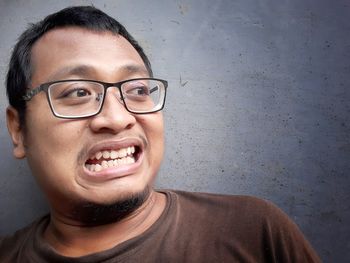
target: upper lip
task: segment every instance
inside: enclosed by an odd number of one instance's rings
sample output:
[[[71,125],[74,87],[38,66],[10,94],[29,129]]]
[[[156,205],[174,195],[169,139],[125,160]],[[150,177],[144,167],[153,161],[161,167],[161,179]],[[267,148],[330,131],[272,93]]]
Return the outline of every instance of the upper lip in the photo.
[[[129,138],[125,138],[118,140],[114,140],[104,141],[94,145],[89,148],[87,152],[87,159],[91,159],[94,158],[95,154],[100,151],[109,150],[117,150],[131,146],[135,146],[139,148],[142,152],[145,146],[142,139],[137,137],[131,137]]]

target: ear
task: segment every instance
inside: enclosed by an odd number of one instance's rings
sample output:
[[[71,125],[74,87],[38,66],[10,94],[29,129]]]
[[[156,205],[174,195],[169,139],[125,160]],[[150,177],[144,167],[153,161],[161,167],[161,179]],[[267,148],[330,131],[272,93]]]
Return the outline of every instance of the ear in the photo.
[[[13,152],[14,157],[20,159],[24,158],[26,154],[25,155],[24,137],[23,130],[20,124],[20,121],[18,111],[11,106],[9,106],[6,111],[7,123],[7,125],[8,131],[11,137],[13,144],[14,147]]]

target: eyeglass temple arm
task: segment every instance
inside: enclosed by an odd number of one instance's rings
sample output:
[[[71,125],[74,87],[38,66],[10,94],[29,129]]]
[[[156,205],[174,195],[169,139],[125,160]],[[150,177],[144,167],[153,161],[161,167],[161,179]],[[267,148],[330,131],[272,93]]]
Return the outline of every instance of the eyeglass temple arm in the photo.
[[[43,87],[41,86],[35,89],[33,89],[29,91],[27,91],[27,93],[22,97],[24,101],[25,100],[28,101],[34,96],[43,90]]]
[[[151,89],[150,88],[150,93],[152,93],[160,88],[157,86],[155,87]]]

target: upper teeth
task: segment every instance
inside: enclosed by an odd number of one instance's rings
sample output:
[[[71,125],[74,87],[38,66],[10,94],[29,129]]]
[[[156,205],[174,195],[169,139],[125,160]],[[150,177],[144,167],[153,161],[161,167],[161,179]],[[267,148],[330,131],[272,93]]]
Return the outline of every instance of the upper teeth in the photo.
[[[95,159],[99,160],[103,157],[105,159],[112,159],[123,158],[134,153],[135,153],[135,147],[133,146],[129,146],[131,147],[124,148],[117,150],[106,150],[97,152],[91,159]]]

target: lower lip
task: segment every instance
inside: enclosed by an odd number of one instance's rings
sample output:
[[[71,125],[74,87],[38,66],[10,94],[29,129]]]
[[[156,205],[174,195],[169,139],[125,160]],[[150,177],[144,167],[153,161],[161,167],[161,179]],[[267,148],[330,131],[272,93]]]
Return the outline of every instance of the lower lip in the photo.
[[[121,178],[135,174],[137,172],[141,165],[143,160],[143,152],[138,155],[137,160],[136,162],[131,164],[121,165],[117,167],[106,168],[99,172],[93,172],[89,171],[84,165],[84,170],[83,177],[88,180],[90,181],[101,182],[116,179]]]

